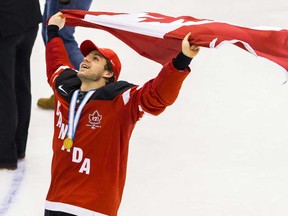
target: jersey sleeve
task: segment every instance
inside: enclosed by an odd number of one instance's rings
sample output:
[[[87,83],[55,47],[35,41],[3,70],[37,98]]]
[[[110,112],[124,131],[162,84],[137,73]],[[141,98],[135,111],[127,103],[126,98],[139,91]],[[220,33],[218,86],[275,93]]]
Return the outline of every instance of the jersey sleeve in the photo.
[[[58,37],[55,37],[49,41],[46,45],[46,73],[49,85],[52,87],[54,86],[55,79],[63,69],[69,68],[73,68],[73,67],[70,61],[66,50],[63,42],[62,38]]]
[[[128,90],[122,94],[122,98],[124,102],[126,109],[130,109],[129,112],[132,118],[132,122],[138,121],[142,117],[144,113],[152,115],[158,115],[165,110],[167,106],[169,106],[173,104],[177,98],[183,82],[187,76],[190,72],[190,68],[188,67],[182,71],[177,70],[173,65],[172,61],[163,66],[163,67],[159,74],[153,79],[147,82],[142,86],[136,86]]]

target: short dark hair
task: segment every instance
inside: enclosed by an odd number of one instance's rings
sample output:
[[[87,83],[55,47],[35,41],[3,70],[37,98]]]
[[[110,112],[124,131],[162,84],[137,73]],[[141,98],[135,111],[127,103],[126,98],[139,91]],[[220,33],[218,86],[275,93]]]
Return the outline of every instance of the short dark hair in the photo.
[[[111,63],[107,58],[106,60],[106,66],[105,64],[104,69],[114,73],[113,68]],[[106,84],[113,83],[114,81],[114,76],[111,77],[106,79],[107,80]]]

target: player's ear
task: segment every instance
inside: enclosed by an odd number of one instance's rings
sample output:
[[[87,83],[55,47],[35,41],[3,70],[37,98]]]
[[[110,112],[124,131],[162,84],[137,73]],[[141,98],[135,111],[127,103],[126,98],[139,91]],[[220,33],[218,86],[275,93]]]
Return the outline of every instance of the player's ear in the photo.
[[[114,73],[114,72],[107,70],[106,69],[103,75],[103,77],[108,79],[112,77],[113,77]]]

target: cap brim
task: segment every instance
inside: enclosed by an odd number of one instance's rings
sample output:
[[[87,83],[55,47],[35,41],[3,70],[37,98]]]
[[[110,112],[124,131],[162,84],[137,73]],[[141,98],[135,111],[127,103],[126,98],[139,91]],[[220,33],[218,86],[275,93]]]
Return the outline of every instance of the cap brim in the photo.
[[[91,51],[96,50],[98,50],[103,56],[103,52],[102,54],[100,49],[99,51],[99,49],[93,42],[89,40],[86,40],[82,42],[80,46],[80,50],[83,55],[83,56],[87,56]]]

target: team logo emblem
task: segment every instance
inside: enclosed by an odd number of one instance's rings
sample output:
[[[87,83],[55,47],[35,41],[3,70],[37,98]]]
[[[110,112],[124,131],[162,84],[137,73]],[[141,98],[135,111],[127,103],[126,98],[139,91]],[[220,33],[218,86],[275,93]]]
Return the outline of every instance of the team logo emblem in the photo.
[[[102,118],[102,114],[101,116],[97,110],[92,114],[89,114],[88,119],[89,123],[90,124],[86,125],[91,127],[91,129],[95,129],[101,127],[100,123],[101,123]]]

